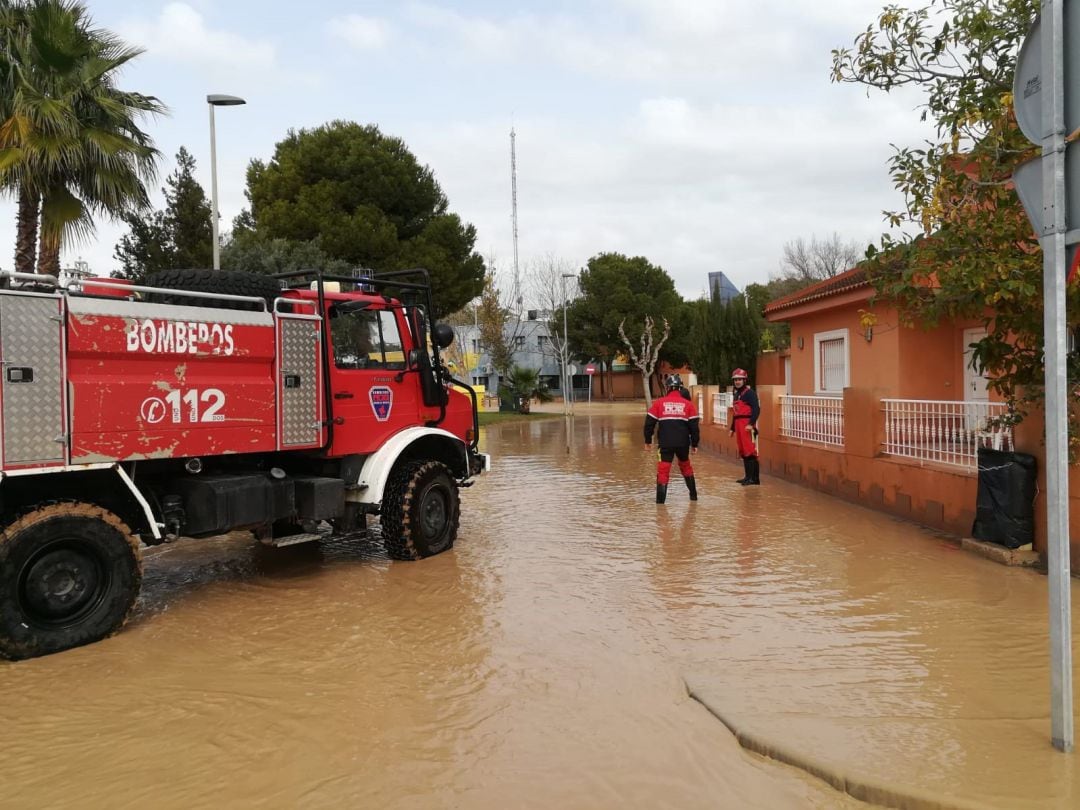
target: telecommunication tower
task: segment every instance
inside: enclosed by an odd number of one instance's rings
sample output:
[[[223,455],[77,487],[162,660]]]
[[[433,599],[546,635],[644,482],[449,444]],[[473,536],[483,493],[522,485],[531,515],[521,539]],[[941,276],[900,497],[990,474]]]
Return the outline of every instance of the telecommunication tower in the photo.
[[[511,150],[512,211],[513,255],[513,300],[520,305],[521,299],[519,263],[518,230],[517,192],[516,167],[516,133],[512,127],[510,134]]]

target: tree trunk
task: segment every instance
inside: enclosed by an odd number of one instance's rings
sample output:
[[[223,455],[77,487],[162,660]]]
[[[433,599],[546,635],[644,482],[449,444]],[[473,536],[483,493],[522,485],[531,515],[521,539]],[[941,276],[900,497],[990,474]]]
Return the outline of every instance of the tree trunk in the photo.
[[[52,240],[47,238],[43,231],[39,240],[37,273],[45,275],[59,276],[60,268],[60,239]]]
[[[15,271],[21,273],[34,273],[37,259],[37,242],[40,211],[40,200],[39,196],[21,188],[19,192],[17,222],[17,234],[15,260]]]
[[[647,409],[652,406],[652,395],[651,374],[644,369],[639,369],[641,373],[643,381],[643,387]]]

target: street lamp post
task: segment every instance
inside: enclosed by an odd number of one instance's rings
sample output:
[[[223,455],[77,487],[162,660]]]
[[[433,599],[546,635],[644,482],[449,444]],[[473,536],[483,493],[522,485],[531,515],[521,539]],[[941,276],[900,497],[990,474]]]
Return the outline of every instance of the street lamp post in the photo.
[[[478,303],[474,301],[473,306],[474,318],[473,347],[473,370],[474,380],[480,376],[480,369],[479,362],[481,354],[480,349],[480,335],[478,323]],[[484,389],[485,394],[489,391],[486,383]]]
[[[562,345],[564,396],[564,414],[569,414],[569,400],[572,385],[570,380],[569,369],[568,334],[567,321],[567,302],[565,286],[565,282],[567,278],[576,278],[576,275],[571,273],[563,273],[561,276],[564,331]]]
[[[220,270],[220,255],[218,209],[218,197],[216,155],[215,106],[236,106],[246,104],[245,100],[235,96],[216,94],[211,94],[206,97],[209,108],[211,156],[212,226],[213,244],[212,248],[213,262],[213,269]]]

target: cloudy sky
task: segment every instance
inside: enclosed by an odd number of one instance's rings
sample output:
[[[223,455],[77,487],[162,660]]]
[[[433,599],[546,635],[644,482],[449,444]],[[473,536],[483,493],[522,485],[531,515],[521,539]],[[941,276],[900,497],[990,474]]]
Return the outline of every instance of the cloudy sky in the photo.
[[[147,50],[123,75],[123,87],[156,95],[171,109],[168,117],[146,123],[172,168],[172,157],[182,144],[196,156],[200,179],[210,193],[207,93],[242,95],[248,106],[220,110],[217,117],[220,202],[225,224],[244,206],[244,170],[250,158],[268,158],[288,128],[312,127],[337,118],[373,123],[405,140],[421,161],[431,165],[454,210],[478,228],[477,249],[508,267],[512,256],[509,131],[517,131],[521,263],[552,253],[579,266],[601,250],[643,255],[666,268],[686,297],[703,292],[709,270],[724,270],[739,287],[776,273],[785,241],[835,232],[863,243],[874,241],[883,229],[881,211],[901,203],[886,174],[890,143],[916,145],[926,132],[916,110],[917,95],[868,96],[863,88],[829,83],[830,49],[850,43],[874,18],[885,0],[518,0],[307,0],[252,0],[164,2],[153,0],[88,0],[94,20]],[[65,253],[65,263],[82,256],[101,275],[114,268],[113,247],[123,230],[103,220],[95,240]],[[14,249],[14,204],[0,201],[0,266],[10,268]]]

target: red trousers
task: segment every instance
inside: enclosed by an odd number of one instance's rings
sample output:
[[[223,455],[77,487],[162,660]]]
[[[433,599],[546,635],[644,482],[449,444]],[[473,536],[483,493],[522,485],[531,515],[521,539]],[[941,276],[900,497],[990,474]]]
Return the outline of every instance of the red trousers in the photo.
[[[748,419],[735,418],[734,424],[738,455],[743,458],[756,458],[758,455],[758,451],[754,433],[750,428]]]
[[[657,467],[657,483],[666,486],[669,482],[673,458],[677,457],[680,471],[684,478],[694,477],[694,471],[689,459],[689,447],[680,448],[661,448],[659,452],[660,458]]]

